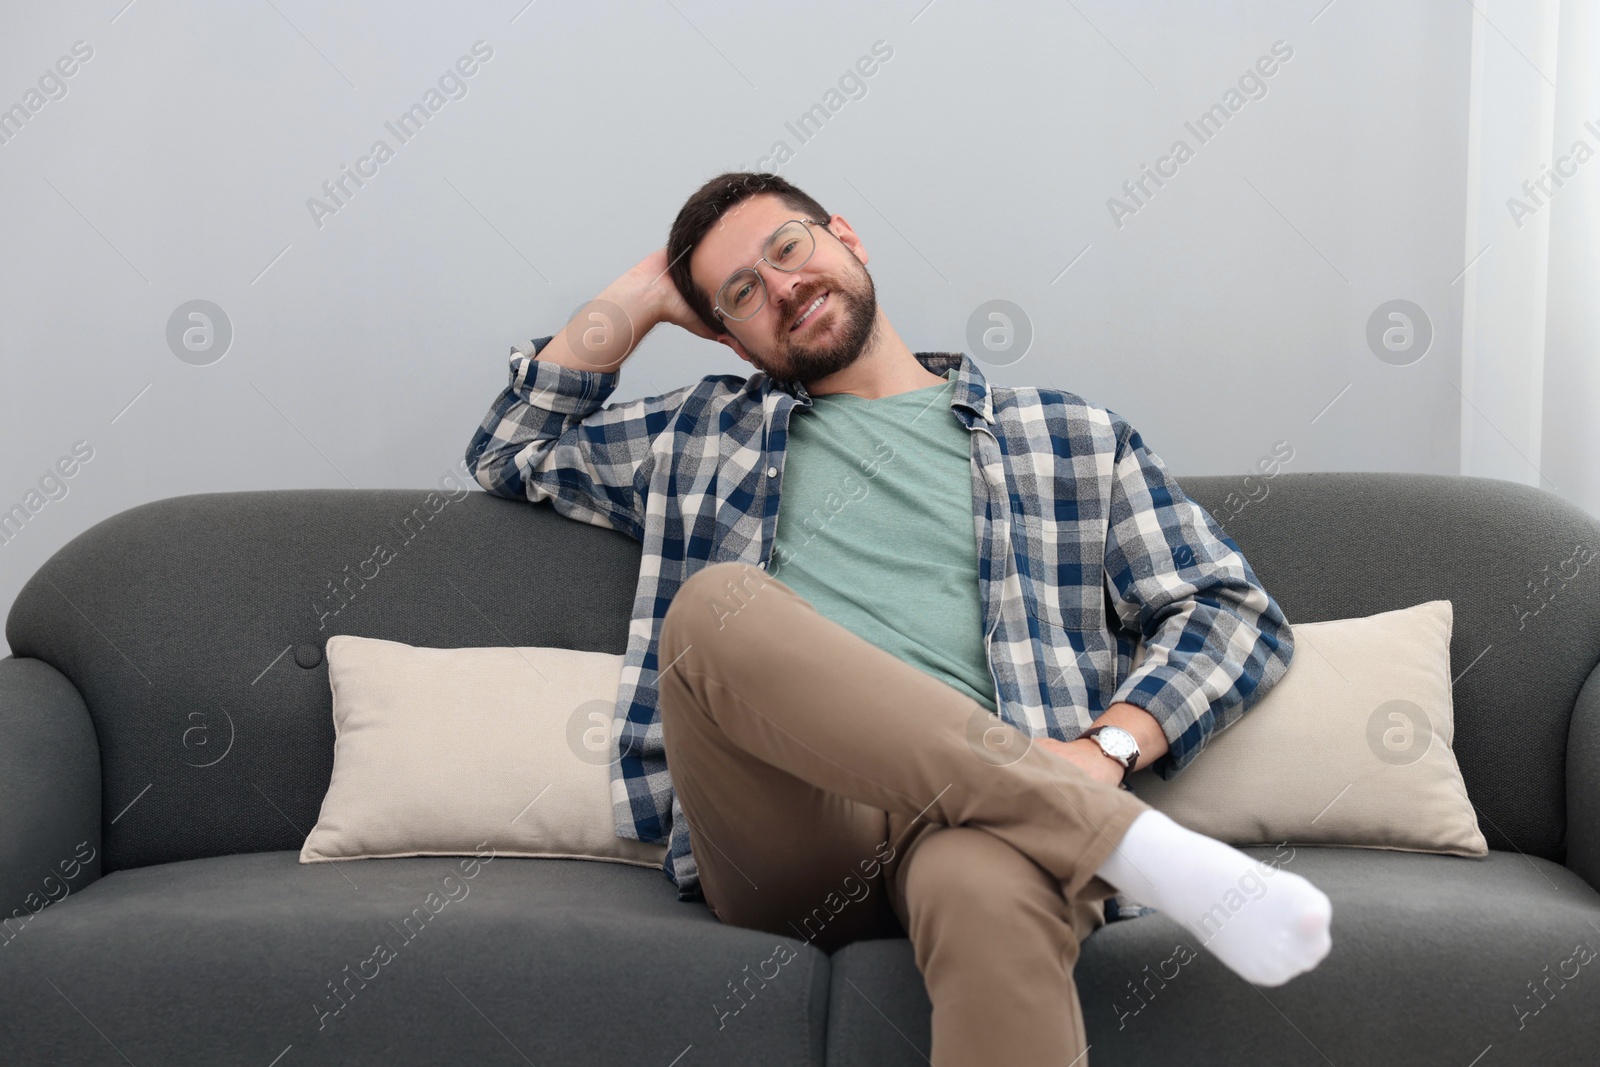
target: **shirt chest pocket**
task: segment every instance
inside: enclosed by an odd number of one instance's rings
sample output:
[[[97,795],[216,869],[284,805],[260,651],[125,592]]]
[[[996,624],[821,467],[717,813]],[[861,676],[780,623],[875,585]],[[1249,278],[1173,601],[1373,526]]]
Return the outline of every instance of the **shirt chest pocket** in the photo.
[[[1101,567],[1098,556],[1086,562],[1082,546],[1070,536],[1064,536],[1063,524],[1036,514],[1023,513],[1012,515],[1012,547],[1025,607],[1029,614],[1046,626],[1072,631],[1100,629],[1102,612]]]

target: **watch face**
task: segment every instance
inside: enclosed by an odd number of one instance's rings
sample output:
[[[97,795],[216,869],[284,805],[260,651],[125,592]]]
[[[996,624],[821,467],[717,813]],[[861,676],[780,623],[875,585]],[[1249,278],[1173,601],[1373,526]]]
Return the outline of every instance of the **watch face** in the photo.
[[[1094,736],[1109,756],[1118,759],[1126,759],[1134,755],[1138,751],[1136,742],[1132,735],[1118,727],[1107,727]]]

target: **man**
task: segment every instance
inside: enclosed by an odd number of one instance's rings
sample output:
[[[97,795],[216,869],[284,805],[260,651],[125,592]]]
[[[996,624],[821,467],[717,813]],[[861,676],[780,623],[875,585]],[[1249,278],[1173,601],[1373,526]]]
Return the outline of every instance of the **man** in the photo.
[[[909,935],[933,1005],[933,1063],[1067,1064],[1087,1050],[1072,971],[1082,939],[1104,921],[1103,901],[1120,890],[1191,925],[1257,866],[1234,848],[1182,828],[1119,786],[1144,766],[1170,779],[1279,679],[1293,655],[1289,625],[1235,546],[1117,415],[1057,389],[990,386],[969,356],[910,352],[877,304],[865,246],[846,221],[776,175],[730,172],[708,182],[681,209],[666,245],[613,283],[560,333],[511,356],[511,379],[468,446],[474,477],[490,493],[552,504],[564,516],[621,530],[644,543],[644,559],[622,680],[614,784],[619,836],[670,841],[666,869],[685,901],[701,894],[721,921],[811,939],[828,950],[885,930],[886,909]],[[1276,871],[1269,891],[1204,942],[1229,967],[1256,984],[1277,985],[1317,965],[1330,949],[1328,898],[1298,875]],[[602,407],[638,340],[661,321],[725,344],[756,373],[712,376],[656,397]]]

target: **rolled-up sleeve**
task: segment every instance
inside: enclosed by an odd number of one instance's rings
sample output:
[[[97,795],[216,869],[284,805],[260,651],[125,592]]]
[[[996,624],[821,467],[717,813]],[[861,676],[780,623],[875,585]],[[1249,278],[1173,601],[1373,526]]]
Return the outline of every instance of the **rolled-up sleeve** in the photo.
[[[1104,572],[1107,592],[1125,630],[1138,634],[1143,656],[1117,689],[1113,699],[1143,708],[1160,723],[1170,751],[1150,766],[1161,778],[1171,779],[1191,763],[1215,732],[1231,724],[1262,698],[1287,670],[1293,654],[1293,636],[1281,608],[1260,584],[1241,552],[1203,508],[1187,497],[1159,459],[1129,425],[1113,415],[1118,441],[1113,467]]]
[[[696,386],[689,385],[662,395],[602,407],[619,382],[617,373],[574,369],[535,358],[552,337],[537,338],[528,349],[512,348],[509,358],[510,382],[492,404],[468,444],[466,466],[481,487],[494,495],[531,501],[549,500],[557,512],[575,520],[613,528],[642,541],[645,510],[641,482],[647,479],[652,443],[666,428]]]

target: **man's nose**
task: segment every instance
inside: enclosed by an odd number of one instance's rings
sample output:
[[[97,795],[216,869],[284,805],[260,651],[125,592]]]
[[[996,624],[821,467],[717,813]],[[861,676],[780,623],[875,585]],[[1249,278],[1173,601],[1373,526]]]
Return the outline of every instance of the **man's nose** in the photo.
[[[769,298],[775,302],[775,310],[779,312],[780,317],[786,317],[795,310],[794,303],[797,288],[802,284],[801,272],[784,272],[773,269],[778,278],[767,282]]]

